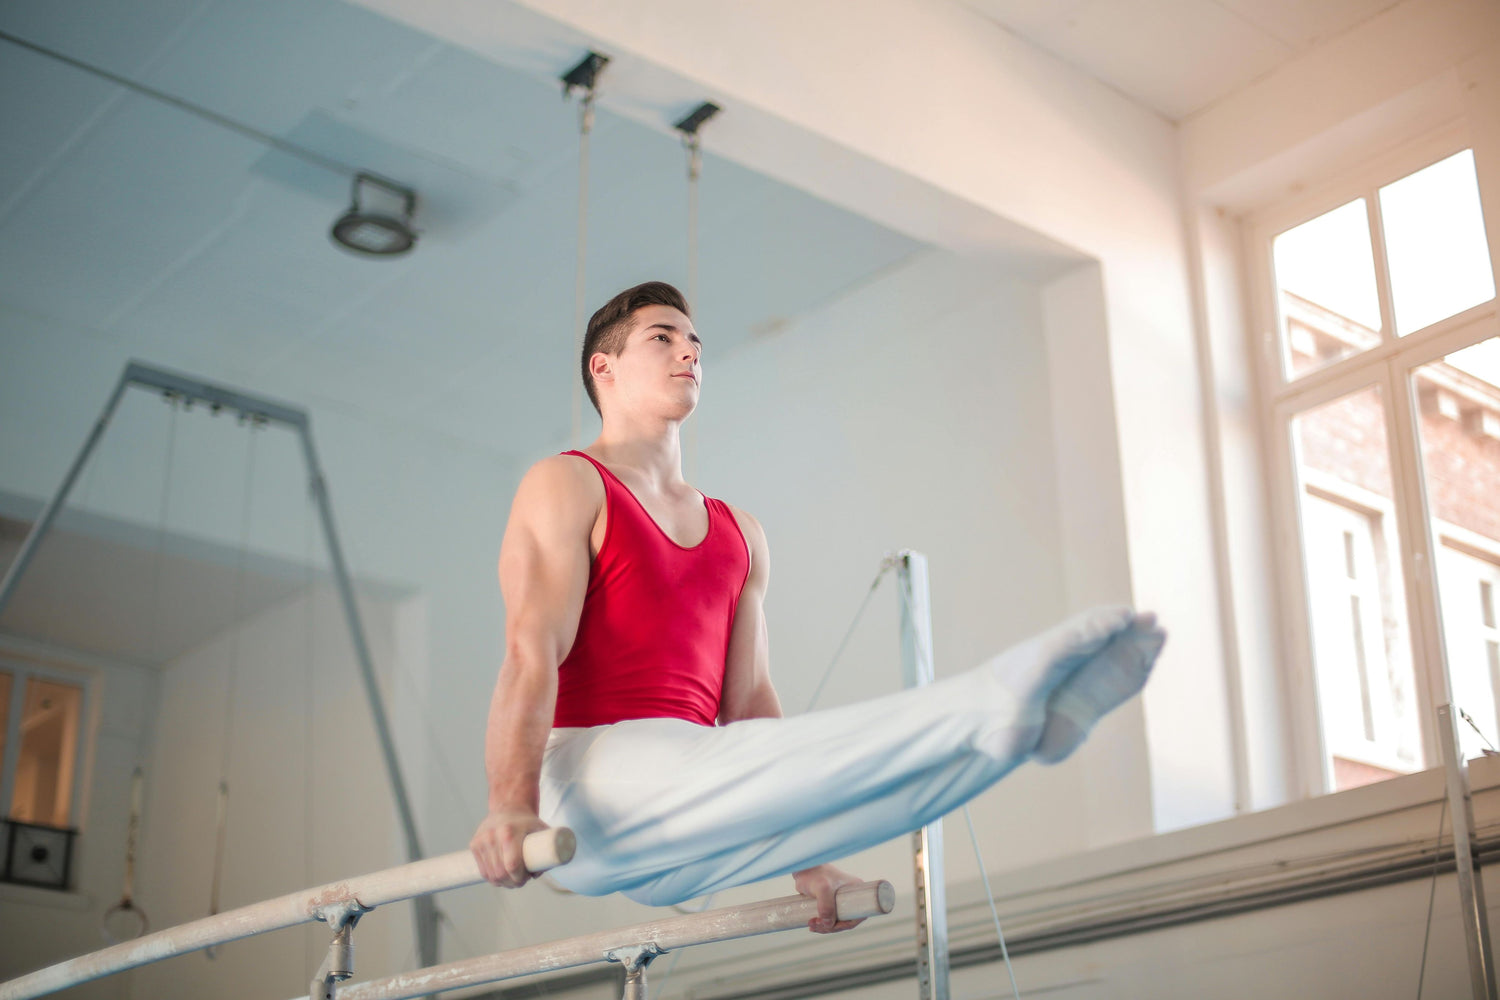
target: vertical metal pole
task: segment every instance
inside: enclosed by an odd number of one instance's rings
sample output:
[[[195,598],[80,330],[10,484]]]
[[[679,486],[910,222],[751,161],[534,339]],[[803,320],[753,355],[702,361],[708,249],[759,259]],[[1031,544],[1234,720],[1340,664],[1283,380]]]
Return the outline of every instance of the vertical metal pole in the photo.
[[[102,437],[129,383],[128,370],[121,377],[96,423],[57,491],[32,527],[0,584],[0,614],[2,614],[17,585],[45,534],[50,528],[90,456]]]
[[[423,855],[406,787],[401,773],[391,732],[348,572],[337,536],[326,484],[313,444],[309,419],[300,426],[300,436],[308,469],[311,490],[317,504],[328,547],[337,586],[370,708],[410,859],[419,860]],[[430,895],[415,897],[417,942],[421,965],[426,966],[437,963],[438,926],[436,905]]]
[[[1474,1000],[1497,1000],[1497,989],[1489,935],[1484,889],[1474,848],[1475,832],[1467,764],[1462,753],[1452,705],[1444,704],[1438,707],[1438,736],[1442,745],[1449,809],[1453,824],[1456,868],[1471,978],[1471,994]]]
[[[949,961],[942,823],[941,818],[913,834],[915,868],[917,951],[917,976],[920,1000],[950,1000]],[[934,681],[930,596],[927,560],[921,553],[902,551],[897,558],[898,584],[902,598],[901,630],[904,687],[910,688],[924,686]]]

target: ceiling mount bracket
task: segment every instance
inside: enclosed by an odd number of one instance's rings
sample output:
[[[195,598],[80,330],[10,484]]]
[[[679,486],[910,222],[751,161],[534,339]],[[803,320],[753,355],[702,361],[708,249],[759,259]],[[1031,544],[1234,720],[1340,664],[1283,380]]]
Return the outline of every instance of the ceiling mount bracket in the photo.
[[[563,98],[570,98],[576,90],[582,90],[592,94],[596,87],[599,74],[610,61],[609,57],[592,50],[582,60],[561,77]]]

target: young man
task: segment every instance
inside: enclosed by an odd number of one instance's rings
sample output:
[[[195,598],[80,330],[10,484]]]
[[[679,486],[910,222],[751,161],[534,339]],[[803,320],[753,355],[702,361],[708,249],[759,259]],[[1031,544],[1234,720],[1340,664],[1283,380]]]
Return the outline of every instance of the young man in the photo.
[[[813,931],[829,932],[854,925],[834,922],[833,892],[855,879],[826,863],[928,823],[978,794],[1028,758],[1052,763],[1071,753],[1099,717],[1140,691],[1165,638],[1152,617],[1121,608],[1095,608],[954,679],[864,703],[784,720],[770,679],[763,605],[770,569],[765,535],[753,516],[694,491],[682,477],[679,430],[699,402],[702,347],[680,292],[656,281],[625,290],[598,311],[587,328],[581,361],[584,385],[604,424],[588,448],[544,459],[529,470],[517,491],[501,550],[499,572],[506,609],[506,654],[492,700],[486,745],[491,808],[470,843],[482,874],[495,885],[519,886],[529,878],[521,859],[521,839],[550,823],[572,827],[579,840],[576,860],[553,874],[561,884],[588,895],[615,891],[659,906],[783,872],[795,872],[796,889],[819,900]]]

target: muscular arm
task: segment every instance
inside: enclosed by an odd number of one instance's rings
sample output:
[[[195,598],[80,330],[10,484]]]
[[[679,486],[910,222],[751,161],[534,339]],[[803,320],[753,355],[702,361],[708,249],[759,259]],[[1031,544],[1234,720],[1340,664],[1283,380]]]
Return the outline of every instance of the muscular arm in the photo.
[[[491,702],[485,747],[485,761],[489,787],[489,811],[470,843],[483,877],[496,885],[519,886],[529,878],[521,858],[521,840],[528,832],[545,827],[537,815],[541,762],[555,707],[558,667],[574,642],[587,585],[590,560],[589,537],[602,502],[602,487],[578,459],[558,455],[536,464],[520,482],[500,552],[499,577],[506,610],[506,652]]]
[[[769,553],[763,529],[753,517],[736,509],[734,513],[750,551],[750,572],[740,596],[730,636],[719,722],[726,724],[745,719],[783,717],[782,707],[770,677],[767,631],[764,614],[764,601],[769,581]],[[794,884],[798,892],[817,899],[819,914],[808,926],[815,932],[826,933],[850,929],[863,921],[836,921],[835,894],[840,887],[861,882],[858,878],[827,864],[794,873]]]
[[[753,517],[735,508],[734,513],[749,548],[750,570],[738,602],[729,640],[719,718],[721,724],[752,718],[780,718],[784,714],[770,676],[767,632],[764,614],[764,600],[769,580],[769,552],[763,529]]]

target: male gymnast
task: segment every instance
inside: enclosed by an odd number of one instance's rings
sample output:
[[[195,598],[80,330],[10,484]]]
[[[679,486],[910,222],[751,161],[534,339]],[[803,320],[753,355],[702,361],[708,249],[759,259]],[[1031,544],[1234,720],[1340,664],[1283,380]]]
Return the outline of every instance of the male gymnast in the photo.
[[[514,499],[498,562],[506,615],[506,651],[490,707],[485,753],[490,808],[469,845],[486,880],[516,887],[530,879],[520,852],[523,837],[550,824],[571,826],[579,840],[576,858],[552,875],[563,886],[591,896],[618,891],[659,906],[790,871],[797,889],[819,903],[811,930],[827,933],[855,926],[835,919],[834,892],[858,880],[828,863],[929,823],[973,797],[1029,758],[1050,764],[1070,755],[1099,718],[1141,690],[1165,639],[1153,616],[1114,606],[1087,611],[955,678],[865,702],[785,719],[771,679],[763,604],[770,573],[763,529],[750,514],[699,493],[683,479],[679,433],[701,396],[702,347],[681,292],[666,283],[649,282],[621,292],[594,314],[586,330],[581,359],[582,382],[602,421],[601,434],[588,448],[542,459],[525,474]]]

